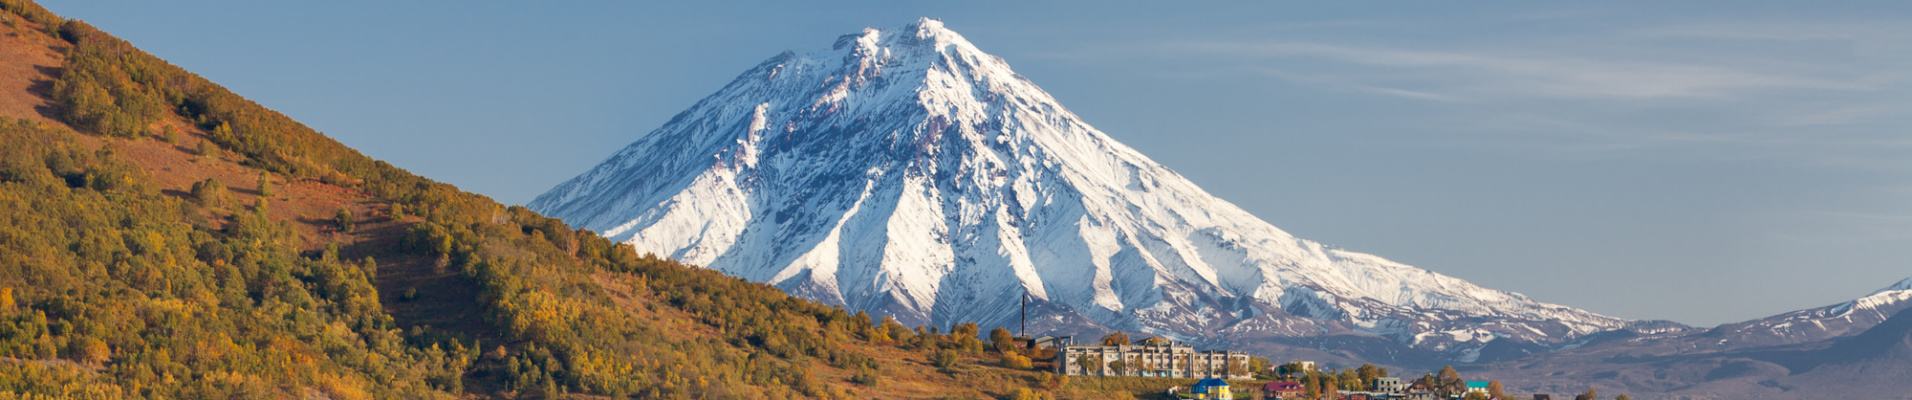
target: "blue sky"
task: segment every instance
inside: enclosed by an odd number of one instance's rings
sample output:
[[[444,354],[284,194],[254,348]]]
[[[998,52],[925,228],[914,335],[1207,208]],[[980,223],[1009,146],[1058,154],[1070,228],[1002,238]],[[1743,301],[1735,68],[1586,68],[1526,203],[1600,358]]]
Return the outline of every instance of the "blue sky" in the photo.
[[[588,168],[762,60],[785,50],[812,51],[865,26],[896,27],[923,16],[939,18],[984,50],[1003,58],[1094,126],[1290,233],[1554,302],[1621,317],[1714,325],[1843,301],[1912,276],[1912,11],[1902,3],[1689,2],[1670,6],[1644,2],[1372,2],[1143,3],[1005,2],[728,2],[636,3],[105,1],[43,0],[54,12],[89,22],[379,158],[515,205]]]

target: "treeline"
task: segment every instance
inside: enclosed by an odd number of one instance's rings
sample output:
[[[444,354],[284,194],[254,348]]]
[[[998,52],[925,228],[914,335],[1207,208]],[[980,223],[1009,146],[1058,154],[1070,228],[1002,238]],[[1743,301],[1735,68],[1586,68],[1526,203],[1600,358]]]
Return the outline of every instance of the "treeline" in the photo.
[[[10,145],[0,162],[0,358],[0,392],[84,398],[254,398],[299,396],[291,388],[311,388],[334,398],[449,397],[472,356],[453,342],[442,348],[396,329],[380,306],[366,273],[370,260],[340,260],[334,252],[307,259],[288,245],[291,233],[284,222],[266,219],[262,205],[214,209],[158,193],[151,178],[109,149],[92,150],[80,144],[69,130],[0,116],[0,141]]]
[[[517,391],[551,394],[573,391],[645,398],[854,398],[847,390],[822,383],[811,371],[812,362],[854,372],[853,383],[876,386],[887,374],[882,364],[853,347],[889,346],[917,352],[947,371],[959,357],[984,355],[985,347],[973,322],[948,329],[908,327],[887,318],[877,321],[866,315],[790,296],[773,287],[647,255],[636,257],[626,244],[616,244],[588,231],[569,229],[559,221],[513,206],[505,224],[477,223],[461,226],[431,222],[414,225],[405,244],[448,261],[486,288],[484,297],[498,325],[513,339],[525,341],[522,351],[495,350],[505,360],[497,372]],[[692,340],[675,340],[655,322],[639,320],[626,306],[676,309],[716,334]],[[643,301],[621,306],[595,279],[604,279],[626,288]],[[1028,359],[1003,342],[997,356],[1024,370],[1031,369]]]

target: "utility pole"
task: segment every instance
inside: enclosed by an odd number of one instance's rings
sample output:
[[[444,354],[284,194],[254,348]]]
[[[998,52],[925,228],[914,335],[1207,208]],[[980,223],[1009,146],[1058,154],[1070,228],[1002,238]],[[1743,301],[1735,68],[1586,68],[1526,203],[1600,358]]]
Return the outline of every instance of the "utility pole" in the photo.
[[[1025,338],[1029,337],[1026,332],[1027,324],[1027,307],[1029,296],[1027,288],[1025,286],[1025,292],[1022,296],[1021,301],[1021,336]]]

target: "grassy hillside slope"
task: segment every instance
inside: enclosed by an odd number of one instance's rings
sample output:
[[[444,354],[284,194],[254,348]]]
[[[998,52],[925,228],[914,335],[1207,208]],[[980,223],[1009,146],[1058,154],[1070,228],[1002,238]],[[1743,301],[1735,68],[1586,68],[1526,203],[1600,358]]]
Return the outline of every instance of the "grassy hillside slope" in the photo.
[[[1187,381],[1120,379],[1062,379],[1002,363],[1005,356],[979,341],[973,325],[939,329],[911,328],[784,295],[776,289],[645,255],[522,208],[507,206],[377,161],[79,21],[63,19],[26,0],[0,0],[0,175],[0,398],[627,398],[1123,398]]]

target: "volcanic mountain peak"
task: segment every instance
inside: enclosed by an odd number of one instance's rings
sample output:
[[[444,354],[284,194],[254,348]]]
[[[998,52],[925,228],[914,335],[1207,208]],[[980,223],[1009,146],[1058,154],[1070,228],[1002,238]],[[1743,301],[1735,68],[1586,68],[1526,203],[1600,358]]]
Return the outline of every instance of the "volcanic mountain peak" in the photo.
[[[1171,170],[1088,125],[998,58],[982,52],[938,21],[925,19],[898,30],[868,29],[839,38],[831,49],[802,55],[786,52],[755,67],[591,170],[536,198],[530,207],[651,252],[781,287],[798,295],[891,315],[906,323],[943,325],[966,320],[1008,326],[1025,291],[1048,311],[1032,321],[1037,329],[1113,328],[1197,339],[1349,334],[1385,336],[1403,345],[1461,353],[1498,339],[1551,343],[1588,333],[1626,327],[1629,322],[1499,291],[1373,256],[1301,240],[1202,190]]]

